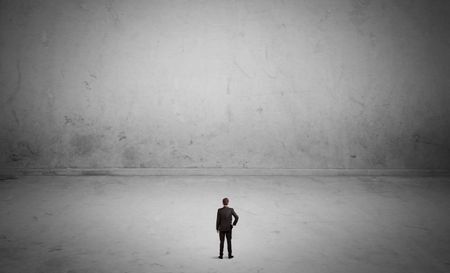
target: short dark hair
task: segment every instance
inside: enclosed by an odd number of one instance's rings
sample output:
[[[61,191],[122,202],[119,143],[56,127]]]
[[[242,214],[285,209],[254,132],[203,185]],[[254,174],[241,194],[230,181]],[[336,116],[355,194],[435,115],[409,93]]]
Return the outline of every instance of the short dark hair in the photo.
[[[229,201],[229,199],[227,198],[223,198],[222,202],[224,206],[225,205],[228,205]]]

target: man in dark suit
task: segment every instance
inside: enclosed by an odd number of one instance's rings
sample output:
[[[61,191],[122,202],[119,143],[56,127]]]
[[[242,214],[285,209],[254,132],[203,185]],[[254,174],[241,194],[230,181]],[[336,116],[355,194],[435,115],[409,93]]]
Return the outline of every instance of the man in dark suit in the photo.
[[[219,234],[220,242],[220,254],[218,258],[223,259],[224,238],[227,237],[228,257],[229,259],[233,258],[232,253],[231,239],[232,237],[232,228],[237,224],[239,217],[235,212],[233,208],[228,207],[229,199],[227,198],[222,199],[223,207],[219,209],[218,208],[216,224],[216,229]],[[232,216],[234,216],[234,220],[233,225],[231,224],[232,220]]]

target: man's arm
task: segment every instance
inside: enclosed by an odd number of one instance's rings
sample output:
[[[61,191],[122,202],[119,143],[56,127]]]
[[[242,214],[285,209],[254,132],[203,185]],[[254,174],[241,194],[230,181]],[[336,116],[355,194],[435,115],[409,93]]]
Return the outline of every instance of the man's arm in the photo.
[[[234,210],[233,208],[232,210],[232,215],[233,215],[235,219],[233,223],[234,226],[237,224],[239,217]]]
[[[218,231],[220,223],[220,219],[219,210],[217,211],[216,226],[216,230]]]

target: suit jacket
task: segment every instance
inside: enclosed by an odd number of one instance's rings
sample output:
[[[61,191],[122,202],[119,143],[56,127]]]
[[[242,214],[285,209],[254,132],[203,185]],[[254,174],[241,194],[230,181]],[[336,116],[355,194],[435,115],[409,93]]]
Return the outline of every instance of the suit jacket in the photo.
[[[218,209],[217,215],[216,226],[216,230],[223,231],[228,231],[232,229],[232,223],[231,225],[232,220],[232,216],[234,216],[234,220],[233,225],[236,225],[238,221],[239,217],[235,212],[233,208],[225,207],[221,207],[223,208]]]

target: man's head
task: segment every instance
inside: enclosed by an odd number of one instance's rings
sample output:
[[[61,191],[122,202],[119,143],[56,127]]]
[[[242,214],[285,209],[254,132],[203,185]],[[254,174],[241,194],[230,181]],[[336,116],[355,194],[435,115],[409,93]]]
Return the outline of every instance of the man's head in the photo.
[[[224,206],[227,206],[229,202],[229,199],[225,197],[226,198],[223,198],[222,202]]]

